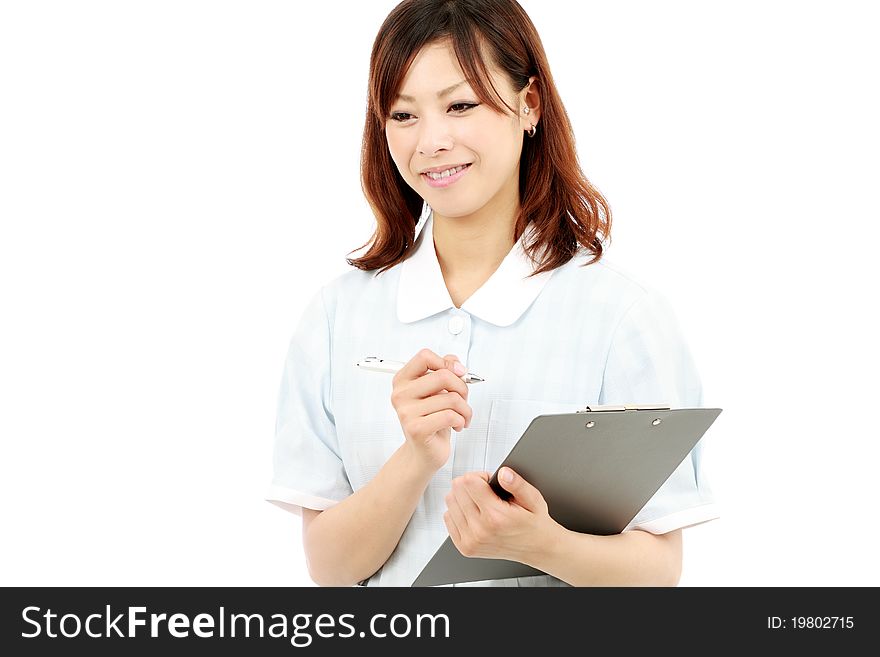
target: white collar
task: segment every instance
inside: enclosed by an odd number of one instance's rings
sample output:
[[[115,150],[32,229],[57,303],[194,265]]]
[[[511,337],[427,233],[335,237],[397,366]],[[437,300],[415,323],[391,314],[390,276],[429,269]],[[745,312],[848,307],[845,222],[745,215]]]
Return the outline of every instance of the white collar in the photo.
[[[535,300],[555,270],[545,272],[527,279],[534,269],[532,262],[522,247],[533,229],[532,224],[528,224],[524,233],[488,280],[462,304],[460,309],[498,326],[507,326],[515,322]],[[397,304],[398,319],[404,323],[414,322],[454,307],[442,274],[434,245],[433,234],[433,211],[427,216],[414,244],[413,251],[401,264]]]

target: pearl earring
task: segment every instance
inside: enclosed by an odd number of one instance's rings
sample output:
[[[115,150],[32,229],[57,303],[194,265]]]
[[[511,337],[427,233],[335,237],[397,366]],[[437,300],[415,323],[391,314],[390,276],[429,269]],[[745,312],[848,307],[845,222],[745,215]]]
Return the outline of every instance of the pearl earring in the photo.
[[[529,107],[526,107],[522,109],[524,114],[529,114],[530,110],[530,108]]]

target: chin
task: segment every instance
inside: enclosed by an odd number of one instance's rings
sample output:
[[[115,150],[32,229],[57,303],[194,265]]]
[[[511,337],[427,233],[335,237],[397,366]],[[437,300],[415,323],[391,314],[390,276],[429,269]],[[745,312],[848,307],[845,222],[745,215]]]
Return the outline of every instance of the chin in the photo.
[[[439,205],[435,206],[428,203],[436,215],[438,214],[445,218],[452,219],[465,218],[471,216],[476,210],[472,208],[462,209],[458,207],[450,208]]]
[[[437,199],[437,195],[433,195],[436,204],[432,203],[430,198],[426,200],[428,204],[436,213],[448,218],[463,217],[470,216],[486,204],[472,201],[474,200],[465,200],[446,198]]]

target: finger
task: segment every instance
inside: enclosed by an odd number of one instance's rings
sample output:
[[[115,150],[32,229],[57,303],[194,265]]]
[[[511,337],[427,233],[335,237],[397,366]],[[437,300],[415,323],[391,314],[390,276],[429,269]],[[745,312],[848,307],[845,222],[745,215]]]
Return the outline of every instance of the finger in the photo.
[[[394,382],[414,381],[430,372],[444,369],[456,374],[459,378],[468,372],[456,354],[447,354],[442,358],[430,349],[424,348],[418,352],[395,373]]]
[[[465,518],[475,519],[480,515],[481,509],[476,502],[473,494],[470,490],[470,486],[467,480],[467,475],[454,479],[453,479],[451,493],[454,497]]]
[[[414,381],[428,373],[428,372],[446,368],[446,363],[444,359],[429,349],[423,348],[418,352],[395,373],[393,380],[394,384],[402,382]]]
[[[420,421],[419,432],[428,435],[444,429],[455,429],[457,432],[463,430],[465,423],[465,419],[455,411],[447,408],[423,416]]]
[[[508,467],[503,467],[499,472],[498,481],[502,487],[513,495],[513,502],[530,511],[539,511],[545,503],[544,499],[540,492],[537,488],[533,486],[517,473]]]
[[[459,532],[463,532],[467,530],[468,524],[466,517],[459,505],[457,498],[451,493],[451,492],[447,496],[446,500],[447,504],[447,513]]]
[[[450,512],[448,511],[444,513],[443,517],[447,530],[457,548],[461,540],[461,532],[452,519]]]
[[[449,392],[445,393],[439,393],[420,401],[415,402],[413,407],[415,413],[421,416],[428,416],[435,413],[442,413],[447,410],[455,413],[456,417],[452,418],[453,423],[445,426],[453,426],[460,429],[470,425],[470,420],[473,413],[472,408],[461,397],[458,393]]]
[[[473,472],[467,474],[460,478],[463,482],[463,487],[473,503],[481,512],[486,512],[492,505],[498,505],[499,501],[498,497],[488,484],[488,473],[480,472]]]
[[[420,398],[425,398],[438,393],[444,390],[459,393],[463,399],[467,399],[469,394],[469,387],[460,376],[455,375],[452,371],[444,367],[435,371],[429,372],[423,375],[411,383],[406,384],[410,393],[415,397]]]
[[[462,377],[467,373],[467,369],[456,354],[448,354],[444,356],[444,360],[446,363],[446,368],[453,372],[457,376]]]

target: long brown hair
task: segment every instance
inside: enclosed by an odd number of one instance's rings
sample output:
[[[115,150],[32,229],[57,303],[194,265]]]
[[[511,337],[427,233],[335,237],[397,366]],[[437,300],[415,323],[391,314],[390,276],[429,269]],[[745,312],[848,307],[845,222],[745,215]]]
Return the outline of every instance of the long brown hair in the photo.
[[[521,91],[535,75],[541,102],[540,128],[534,138],[525,138],[521,154],[519,184],[520,208],[515,221],[514,239],[518,241],[530,221],[535,227],[534,238],[523,246],[534,264],[540,265],[532,275],[555,269],[573,258],[582,244],[594,255],[587,265],[597,262],[603,255],[602,241],[610,239],[611,213],[608,204],[580,170],[572,127],[553,81],[542,42],[530,18],[516,0],[402,0],[386,18],[374,42],[370,62],[369,93],[361,156],[361,185],[378,223],[369,241],[353,252],[371,244],[370,249],[360,258],[346,260],[349,264],[362,270],[389,269],[406,258],[415,238],[415,228],[423,211],[423,200],[401,177],[391,157],[384,132],[390,109],[412,61],[425,45],[449,38],[462,71],[479,98],[500,113],[505,112],[493,97],[490,76],[481,52],[492,58],[492,64],[505,73],[515,90]]]

